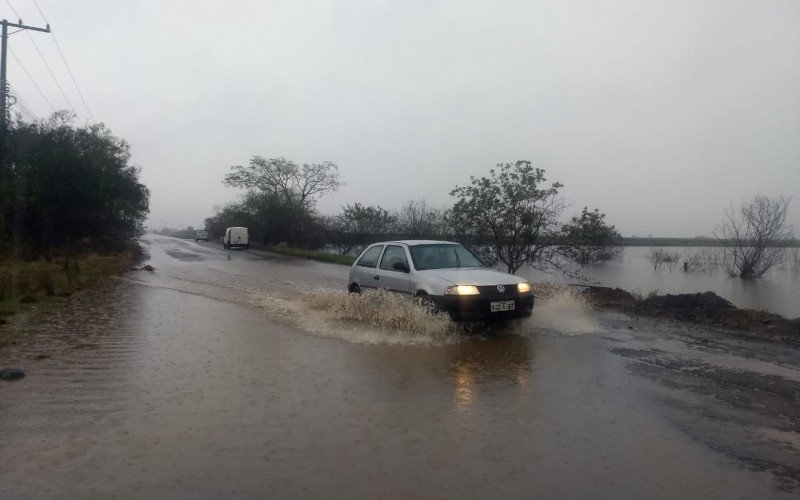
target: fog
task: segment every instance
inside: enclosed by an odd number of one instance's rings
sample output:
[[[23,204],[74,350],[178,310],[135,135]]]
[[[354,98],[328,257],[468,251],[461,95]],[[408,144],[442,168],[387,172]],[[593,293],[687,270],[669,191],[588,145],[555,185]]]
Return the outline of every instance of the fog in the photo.
[[[450,203],[449,190],[499,163],[527,159],[547,171],[548,181],[560,181],[575,213],[584,205],[600,208],[623,235],[693,236],[712,232],[726,206],[758,194],[795,196],[789,220],[800,229],[800,3],[793,1],[518,1],[375,1],[327,2],[71,1],[39,0],[93,115],[131,143],[135,160],[151,193],[151,226],[199,226],[215,207],[236,199],[239,193],[220,184],[230,166],[246,163],[251,155],[284,156],[300,163],[330,160],[338,164],[347,186],[319,201],[319,211],[332,214],[344,204],[357,201],[396,209],[407,199],[425,198],[437,205]],[[10,36],[9,44],[55,108],[68,107],[26,33]],[[90,119],[48,34],[32,34],[82,122]],[[8,77],[14,90],[37,117],[48,116],[50,108],[13,57],[9,60]],[[10,1],[27,24],[45,24],[31,0]],[[7,20],[18,19],[6,3],[0,6]]]

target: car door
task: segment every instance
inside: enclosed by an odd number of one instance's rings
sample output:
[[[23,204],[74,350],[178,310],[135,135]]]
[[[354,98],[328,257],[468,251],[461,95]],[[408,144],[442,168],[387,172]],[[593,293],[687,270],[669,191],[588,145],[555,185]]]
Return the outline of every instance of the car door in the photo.
[[[383,249],[383,245],[374,245],[365,251],[358,260],[353,269],[353,277],[352,281],[358,284],[362,288],[377,288],[380,286],[377,271],[377,266]]]
[[[405,248],[399,245],[387,245],[381,258],[380,264],[377,270],[378,280],[381,288],[385,288],[392,291],[407,293],[411,293],[410,277],[409,273],[410,269],[408,259]],[[396,265],[401,265],[405,270],[398,269]]]

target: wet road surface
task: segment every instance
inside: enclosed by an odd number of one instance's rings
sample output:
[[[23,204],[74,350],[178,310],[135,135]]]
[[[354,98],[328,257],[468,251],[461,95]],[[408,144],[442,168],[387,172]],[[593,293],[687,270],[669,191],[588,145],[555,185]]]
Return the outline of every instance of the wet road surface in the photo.
[[[798,498],[800,480],[800,357],[796,348],[589,310],[565,299],[541,303],[532,319],[486,333],[463,333],[443,320],[398,314],[386,323],[372,316],[356,319],[343,293],[347,267],[293,259],[257,251],[224,251],[216,245],[148,235],[143,241],[156,272],[134,271],[74,297],[60,312],[13,322],[0,332],[8,344],[0,350],[0,366],[22,367],[28,375],[18,382],[0,382],[0,498],[321,498],[523,498],[557,496],[561,498]]]

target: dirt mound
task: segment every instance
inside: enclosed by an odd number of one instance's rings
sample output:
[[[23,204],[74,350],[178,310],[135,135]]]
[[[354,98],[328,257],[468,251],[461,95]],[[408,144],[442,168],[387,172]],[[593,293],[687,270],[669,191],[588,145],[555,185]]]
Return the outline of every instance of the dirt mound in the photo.
[[[601,287],[595,286],[591,286],[580,292],[597,305],[603,307],[615,307],[626,306],[634,304],[636,300],[632,294],[620,288]]]
[[[652,296],[638,301],[633,295],[622,289],[605,287],[589,287],[581,293],[586,295],[599,307],[619,308],[629,313],[685,321],[730,329],[756,333],[785,340],[800,341],[800,318],[791,320],[780,315],[758,310],[740,309],[725,299],[712,292],[685,294],[673,294]]]
[[[800,319],[790,320],[780,315],[761,310],[739,309],[728,301],[712,292],[668,295],[651,297],[641,301],[628,308],[629,311],[649,316],[664,317],[731,329],[757,333],[787,340],[800,341]]]
[[[699,318],[709,318],[718,319],[728,314],[736,307],[725,299],[710,291],[704,293],[665,295],[649,297],[636,304],[635,308],[650,315],[665,315],[679,319],[692,320]]]

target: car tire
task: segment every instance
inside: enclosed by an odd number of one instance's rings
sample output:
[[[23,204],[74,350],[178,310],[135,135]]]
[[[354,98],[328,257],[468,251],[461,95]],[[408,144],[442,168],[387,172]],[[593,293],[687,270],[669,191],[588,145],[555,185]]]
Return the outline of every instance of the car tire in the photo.
[[[426,292],[422,291],[418,291],[414,296],[414,301],[419,305],[426,308],[432,312],[439,312],[439,309],[431,297]]]
[[[244,244],[244,249],[247,250],[249,250],[249,244],[245,245]]]
[[[351,283],[348,288],[348,292],[351,294],[361,294],[361,290],[358,284],[354,283]]]

